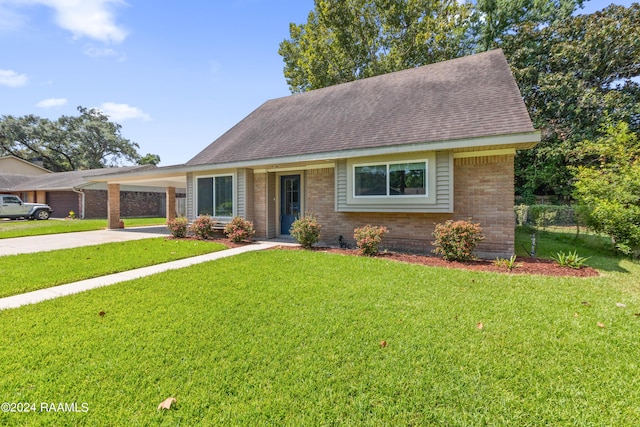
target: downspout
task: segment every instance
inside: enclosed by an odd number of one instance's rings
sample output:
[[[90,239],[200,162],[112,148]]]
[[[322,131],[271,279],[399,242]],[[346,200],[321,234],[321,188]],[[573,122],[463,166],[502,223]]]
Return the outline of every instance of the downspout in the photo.
[[[79,218],[84,219],[85,215],[85,194],[84,192],[80,190],[76,190],[76,188],[72,188],[72,191],[81,195],[81,206],[80,204],[81,211],[79,217]]]

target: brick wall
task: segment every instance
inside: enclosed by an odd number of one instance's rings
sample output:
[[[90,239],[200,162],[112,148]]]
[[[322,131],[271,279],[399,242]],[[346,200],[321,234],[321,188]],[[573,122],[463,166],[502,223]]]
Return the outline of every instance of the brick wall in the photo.
[[[475,252],[480,256],[488,258],[511,255],[514,250],[514,232],[515,222],[513,212],[514,195],[513,179],[514,156],[506,155],[475,158],[458,159],[454,160],[454,214],[392,213],[351,213],[335,212],[334,181],[334,168],[305,171],[305,212],[314,214],[322,225],[321,242],[326,245],[336,245],[340,235],[354,248],[355,244],[353,237],[353,229],[366,224],[385,226],[390,230],[383,242],[388,249],[402,249],[416,252],[429,253],[433,248],[430,243],[433,239],[432,234],[437,223],[441,223],[449,219],[462,219],[480,223],[484,230],[485,239]]]
[[[133,217],[143,217],[147,216],[160,217],[165,216],[166,198],[166,193],[138,192],[134,192],[120,191],[120,218]],[[107,192],[103,190],[85,190],[85,218],[107,218]],[[176,194],[176,197],[184,197],[184,194]]]
[[[514,155],[503,155],[474,158],[454,159],[454,187],[455,219],[471,220],[480,224],[484,231],[485,239],[478,248],[478,254],[488,258],[494,258],[498,256],[509,256],[514,253],[515,227],[515,217],[513,212],[514,200]]]
[[[267,238],[267,220],[266,216],[267,212],[266,205],[266,199],[267,195],[266,188],[266,183],[267,173],[256,173],[253,178],[253,214],[248,214],[246,218],[254,223],[254,227],[255,233],[254,238],[258,238],[263,239]]]

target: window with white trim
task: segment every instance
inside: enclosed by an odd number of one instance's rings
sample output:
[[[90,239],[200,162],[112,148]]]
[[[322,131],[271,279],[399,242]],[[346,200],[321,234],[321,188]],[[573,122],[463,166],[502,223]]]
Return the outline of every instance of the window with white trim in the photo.
[[[353,174],[354,179],[353,192],[353,197],[370,197],[421,196],[425,197],[428,196],[427,185],[427,169],[428,163],[425,159],[421,161],[380,163],[363,165],[354,165]]]
[[[199,177],[196,181],[197,204],[196,215],[209,215],[215,217],[233,217],[234,208],[233,201],[233,175],[219,175],[221,176]]]

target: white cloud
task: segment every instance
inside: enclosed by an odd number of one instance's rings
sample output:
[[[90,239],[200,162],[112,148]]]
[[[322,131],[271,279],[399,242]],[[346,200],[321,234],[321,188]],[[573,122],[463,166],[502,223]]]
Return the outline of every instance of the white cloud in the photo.
[[[19,74],[14,71],[10,70],[6,70],[0,69],[0,85],[3,85],[11,87],[17,87],[24,86],[28,80],[27,76],[23,74]]]
[[[120,104],[109,102],[107,102],[102,104],[99,108],[102,112],[110,117],[110,119],[116,122],[133,119],[140,119],[144,121],[150,121],[151,119],[150,115],[138,108],[130,106],[127,104]]]
[[[36,106],[42,108],[51,108],[63,106],[67,104],[68,100],[65,98],[48,98],[50,99],[45,99],[37,103]]]
[[[27,5],[39,4],[52,8],[55,13],[55,21],[58,26],[71,32],[76,39],[86,37],[108,43],[120,43],[127,37],[127,30],[116,24],[113,10],[115,6],[127,5],[123,0],[8,0],[8,4]]]
[[[88,56],[95,58],[111,57],[115,57],[121,62],[126,60],[126,55],[122,54],[115,50],[110,48],[100,48],[93,46],[89,45],[85,47],[84,53]]]

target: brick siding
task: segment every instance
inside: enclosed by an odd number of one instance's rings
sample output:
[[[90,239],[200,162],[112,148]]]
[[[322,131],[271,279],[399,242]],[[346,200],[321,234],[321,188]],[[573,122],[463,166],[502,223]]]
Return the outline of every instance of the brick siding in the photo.
[[[514,195],[513,178],[514,157],[510,155],[474,158],[456,159],[454,163],[454,214],[398,213],[344,213],[335,211],[334,180],[334,169],[325,169],[309,170],[305,172],[305,212],[315,214],[322,226],[321,243],[328,245],[337,245],[340,234],[351,247],[355,247],[352,229],[367,224],[386,226],[389,230],[383,241],[385,247],[391,249],[401,249],[415,252],[428,253],[432,250],[433,233],[436,224],[451,219],[455,220],[462,219],[479,223],[483,227],[485,238],[476,251],[479,256],[489,258],[512,255],[514,248],[514,232],[515,222],[513,212]]]
[[[133,217],[165,217],[166,193],[144,192],[138,192],[120,191],[120,218]],[[85,190],[85,218],[107,218],[107,191],[101,190]],[[175,197],[184,197],[184,194],[176,194]]]

